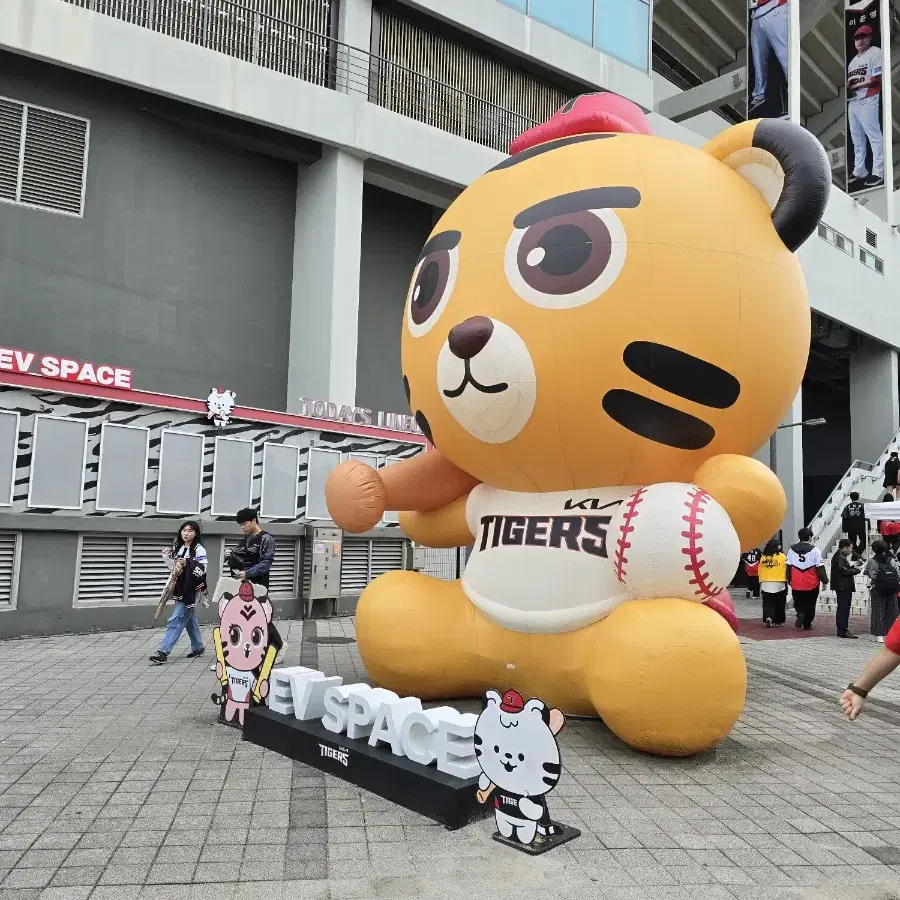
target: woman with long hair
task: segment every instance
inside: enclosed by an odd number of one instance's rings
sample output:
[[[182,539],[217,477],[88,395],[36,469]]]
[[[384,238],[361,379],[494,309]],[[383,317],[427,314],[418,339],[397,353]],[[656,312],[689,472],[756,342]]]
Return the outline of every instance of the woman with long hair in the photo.
[[[181,526],[171,546],[162,551],[164,564],[171,570],[177,572],[173,595],[175,609],[167,624],[166,630],[157,652],[150,657],[151,663],[158,665],[165,663],[182,632],[187,629],[191,644],[191,651],[186,655],[190,658],[201,656],[205,651],[200,628],[195,615],[195,608],[198,595],[206,593],[207,552],[199,541],[201,530],[198,522],[190,519]]]
[[[873,556],[866,565],[865,574],[870,580],[871,587],[870,596],[870,629],[876,640],[883,643],[885,637],[898,616],[898,599],[897,594],[900,589],[900,570],[886,543],[881,540],[875,540],[872,545]]]
[[[786,565],[786,557],[780,544],[776,539],[772,539],[766,545],[759,561],[758,574],[762,599],[762,617],[767,627],[779,627],[784,625],[786,617],[787,584]]]

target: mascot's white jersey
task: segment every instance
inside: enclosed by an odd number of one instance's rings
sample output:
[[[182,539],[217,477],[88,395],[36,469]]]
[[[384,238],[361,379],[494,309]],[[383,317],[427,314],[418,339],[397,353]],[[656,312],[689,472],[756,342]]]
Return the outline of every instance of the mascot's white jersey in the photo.
[[[615,575],[607,542],[607,528],[620,503],[637,488],[624,486],[546,493],[517,493],[480,485],[471,490],[466,507],[467,524],[476,539],[462,578],[463,590],[474,605],[499,625],[514,631],[534,633],[555,633],[578,629],[608,614],[628,597]]]
[[[229,678],[228,697],[232,700],[239,703],[248,702],[250,694],[255,685],[255,676],[252,671],[242,671],[226,665],[226,670]]]

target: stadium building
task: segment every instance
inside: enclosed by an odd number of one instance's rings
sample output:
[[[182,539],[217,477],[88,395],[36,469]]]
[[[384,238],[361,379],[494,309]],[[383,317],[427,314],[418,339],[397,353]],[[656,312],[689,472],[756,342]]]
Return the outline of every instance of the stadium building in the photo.
[[[399,323],[411,272],[433,223],[464,187],[503,158],[511,140],[580,93],[609,89],[645,108],[656,134],[696,146],[748,115],[787,115],[811,129],[829,150],[835,185],[823,224],[800,250],[814,309],[809,368],[790,415],[758,458],[773,463],[789,494],[786,530],[814,520],[823,542],[833,534],[834,509],[853,484],[877,496],[885,453],[900,440],[900,233],[900,120],[892,113],[900,78],[900,2],[819,0],[430,0],[3,0],[0,17],[0,636],[149,624],[160,585],[159,550],[182,516],[201,516],[210,557],[218,561],[237,533],[232,512],[254,502],[280,543],[272,591],[283,612],[351,607],[363,586],[380,571],[414,565],[453,578],[465,553],[414,554],[391,518],[368,535],[346,538],[328,522],[321,489],[328,470],[352,453],[381,466],[422,449],[425,440],[409,419],[399,363]],[[216,423],[206,402],[214,389],[225,418]]]

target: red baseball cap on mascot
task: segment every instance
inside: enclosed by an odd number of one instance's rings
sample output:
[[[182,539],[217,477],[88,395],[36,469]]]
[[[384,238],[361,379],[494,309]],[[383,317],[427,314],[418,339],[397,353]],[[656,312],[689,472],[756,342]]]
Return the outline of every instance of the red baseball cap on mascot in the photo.
[[[500,707],[501,710],[507,713],[520,713],[524,708],[524,700],[520,693],[514,690],[509,690],[504,693]]]
[[[614,133],[626,133],[652,135],[652,130],[646,115],[636,104],[620,96],[606,92],[600,92],[582,95],[568,102],[546,122],[530,129],[514,140],[510,146],[511,155],[552,140],[583,134]]]

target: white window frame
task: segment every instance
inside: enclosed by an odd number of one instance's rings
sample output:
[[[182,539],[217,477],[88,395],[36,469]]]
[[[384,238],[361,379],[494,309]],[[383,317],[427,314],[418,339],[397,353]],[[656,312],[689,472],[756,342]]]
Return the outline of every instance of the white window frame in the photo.
[[[0,415],[15,416],[15,435],[10,476],[10,488],[8,500],[0,499],[0,506],[12,506],[14,501],[15,483],[15,477],[17,466],[17,456],[21,417],[19,411],[0,410]]]
[[[395,525],[399,524],[399,512],[385,511],[382,517],[382,522],[385,524],[390,524]],[[397,456],[386,456],[383,460],[379,468],[384,468],[391,464],[401,462],[406,458]]]
[[[86,466],[89,425],[89,420],[48,414],[34,414],[34,426],[32,438],[32,454],[27,502],[27,508],[35,509],[83,510],[84,502],[85,472]],[[38,421],[42,419],[52,419],[77,423],[84,426],[80,495],[80,504],[76,506],[46,505],[36,505],[32,503],[32,494],[39,426]]]
[[[17,607],[19,581],[21,560],[21,553],[23,536],[22,532],[13,531],[15,541],[12,574],[10,589],[10,602],[8,606],[4,606],[0,605],[0,613],[16,611]]]
[[[346,454],[348,460],[360,461],[368,465],[372,468],[377,470],[382,467],[383,457],[377,454],[363,451],[357,452],[350,452]]]
[[[216,483],[218,464],[218,450],[220,442],[240,443],[249,444],[251,449],[247,494],[247,508],[252,504],[253,469],[255,458],[255,450],[254,443],[251,439],[216,436],[214,444],[212,490],[210,500],[211,508],[209,513],[213,516],[233,516],[235,512],[219,512],[215,509]]]
[[[141,426],[127,425],[111,422],[102,422],[101,429],[95,509],[104,512],[111,511],[120,512],[143,513],[146,507],[147,475],[149,460],[150,428]],[[102,478],[103,453],[105,432],[108,426],[116,428],[143,431],[145,435],[145,449],[142,481],[143,485],[143,502],[140,508],[108,507],[99,505],[101,477]]]
[[[161,432],[159,464],[157,482],[157,496],[155,506],[157,513],[177,515],[197,515],[201,513],[203,478],[203,462],[205,451],[205,439],[203,435],[179,429],[163,428]],[[161,494],[162,478],[164,470],[163,464],[165,437],[169,432],[201,440],[200,469],[201,475],[198,488],[196,509],[164,509],[159,506],[159,498]]]
[[[0,202],[72,218],[84,218],[91,131],[91,120],[84,117],[59,110],[0,95],[0,99],[23,107],[20,141],[19,161],[16,185],[17,199],[13,200],[0,197]],[[85,123],[85,148],[82,175],[81,210],[77,213],[52,208],[37,204],[25,202],[20,199],[25,155],[25,142],[28,120],[28,110],[31,108]]]
[[[267,448],[270,446],[292,449],[295,453],[294,482],[294,514],[290,517],[292,520],[297,518],[298,506],[298,495],[299,473],[301,454],[300,447],[290,444],[271,442],[264,442],[262,456],[262,467],[260,501],[260,509],[259,514],[261,518],[286,518],[282,516],[268,516],[263,505],[265,498],[265,486],[266,468]]]
[[[309,488],[311,467],[310,462],[312,453],[330,454],[338,456],[339,464],[342,460],[343,455],[342,451],[330,448],[310,447],[307,450],[307,473],[306,490],[304,495],[303,514],[303,518],[311,522],[316,521],[323,521],[328,522],[333,521],[327,513],[327,508],[325,516],[309,516]]]

